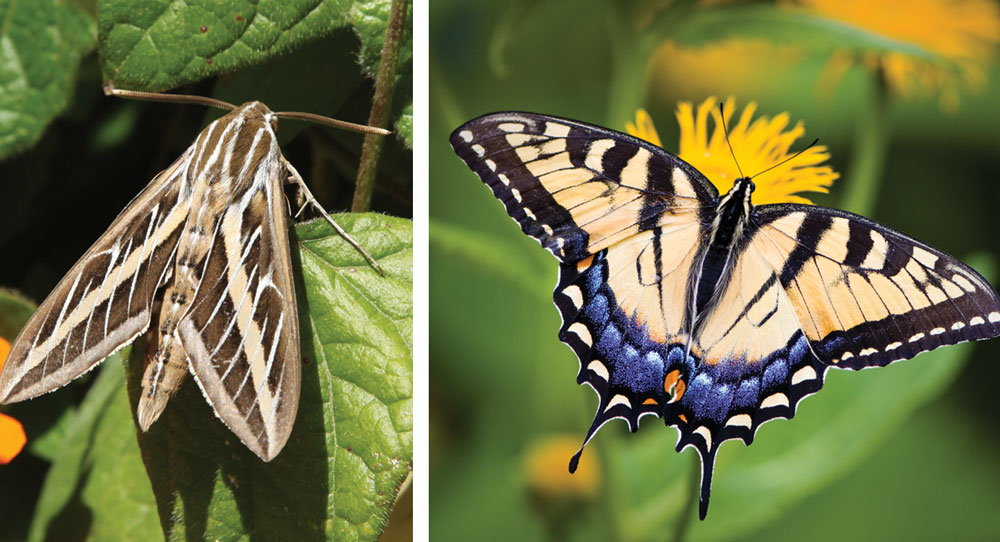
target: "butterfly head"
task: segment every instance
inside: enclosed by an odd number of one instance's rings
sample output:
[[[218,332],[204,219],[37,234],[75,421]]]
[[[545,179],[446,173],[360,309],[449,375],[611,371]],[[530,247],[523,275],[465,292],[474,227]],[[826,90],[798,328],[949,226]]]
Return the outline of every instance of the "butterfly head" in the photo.
[[[732,197],[728,198],[739,203],[743,207],[747,209],[752,209],[751,196],[755,189],[755,185],[750,177],[740,177],[735,180],[732,188],[729,194]]]

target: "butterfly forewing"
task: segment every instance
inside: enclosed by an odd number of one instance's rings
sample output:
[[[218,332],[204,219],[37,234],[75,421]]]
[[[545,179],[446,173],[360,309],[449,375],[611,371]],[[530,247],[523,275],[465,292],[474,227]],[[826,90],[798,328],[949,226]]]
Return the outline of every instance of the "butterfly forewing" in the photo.
[[[189,210],[190,185],[186,176],[195,147],[191,147],[167,169],[162,172],[124,209],[111,226],[73,267],[28,321],[15,340],[0,377],[0,402],[9,403],[23,400],[54,390],[86,371],[145,331],[151,321],[151,309],[156,292],[170,273],[176,245]]]
[[[666,212],[699,211],[716,195],[715,189],[693,168],[644,141],[567,119],[522,113],[494,113],[471,121],[451,134],[451,143],[457,153],[486,183],[525,233],[533,237],[563,262],[575,262],[641,231],[654,228]]]
[[[761,223],[752,245],[771,248],[762,248],[794,306],[804,332],[823,361],[834,366],[854,369],[886,365],[944,345],[996,336],[1000,331],[1000,304],[992,287],[979,273],[949,255],[905,235],[861,217],[840,211],[811,206],[763,206],[757,214]]]

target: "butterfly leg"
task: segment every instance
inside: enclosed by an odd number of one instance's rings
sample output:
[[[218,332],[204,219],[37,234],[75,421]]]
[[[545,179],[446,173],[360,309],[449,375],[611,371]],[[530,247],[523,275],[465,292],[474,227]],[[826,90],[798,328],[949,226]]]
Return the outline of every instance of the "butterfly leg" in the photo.
[[[377,270],[380,275],[384,276],[385,272],[375,259],[355,240],[333,220],[328,213],[315,198],[296,169],[289,162],[283,161],[284,165],[294,181],[298,184],[306,201],[305,204],[310,204],[317,209],[327,222],[353,247],[364,256],[371,266]]]

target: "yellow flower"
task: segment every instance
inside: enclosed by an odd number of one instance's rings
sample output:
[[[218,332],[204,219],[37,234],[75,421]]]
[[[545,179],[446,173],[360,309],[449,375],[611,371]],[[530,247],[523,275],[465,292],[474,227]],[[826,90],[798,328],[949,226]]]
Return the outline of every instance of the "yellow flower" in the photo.
[[[536,443],[526,452],[524,466],[529,490],[538,498],[545,500],[567,498],[589,500],[599,493],[601,476],[600,466],[593,454],[582,454],[577,472],[572,474],[568,470],[568,458],[577,452],[580,445],[578,437],[572,436],[557,435],[548,437]]]
[[[662,144],[651,118],[645,109],[639,108],[636,114],[636,123],[628,122],[626,124],[627,133],[640,138],[662,148]]]
[[[798,4],[821,16],[842,22],[896,41],[916,46],[939,58],[936,62],[930,59],[900,52],[872,52],[853,59],[873,68],[881,68],[891,89],[903,96],[913,95],[920,88],[939,94],[940,105],[949,111],[958,106],[958,90],[963,86],[976,91],[985,84],[989,65],[1000,37],[1000,9],[994,0],[861,0],[785,0],[785,4]],[[827,71],[842,72],[844,60],[843,56],[834,59]],[[827,73],[826,80],[836,77]]]
[[[725,123],[729,130],[729,140],[733,149],[731,153],[722,124],[722,114],[717,106],[717,98],[709,97],[694,110],[691,103],[680,102],[676,113],[680,128],[680,148],[678,156],[704,174],[721,193],[728,191],[740,174],[740,167],[746,175],[762,174],[754,179],[756,187],[753,198],[755,204],[764,204],[790,202],[812,204],[810,200],[795,194],[804,191],[825,193],[839,175],[826,165],[820,165],[830,157],[826,147],[817,145],[809,148],[793,159],[786,162],[795,153],[790,149],[796,139],[805,134],[802,120],[789,130],[790,117],[788,113],[782,113],[769,120],[765,115],[753,120],[757,105],[752,101],[745,107],[737,123],[731,123],[736,101],[731,97],[724,103]],[[639,110],[636,125],[628,124],[627,129],[629,133],[658,145],[659,139],[645,111]],[[711,114],[715,129],[709,135],[708,118]]]
[[[648,86],[657,96],[655,89],[670,89],[673,96],[700,96],[712,94],[727,94],[760,96],[776,94],[774,79],[784,77],[808,56],[801,46],[775,43],[761,39],[725,38],[699,47],[685,46],[672,41],[665,41],[658,46],[649,61]]]

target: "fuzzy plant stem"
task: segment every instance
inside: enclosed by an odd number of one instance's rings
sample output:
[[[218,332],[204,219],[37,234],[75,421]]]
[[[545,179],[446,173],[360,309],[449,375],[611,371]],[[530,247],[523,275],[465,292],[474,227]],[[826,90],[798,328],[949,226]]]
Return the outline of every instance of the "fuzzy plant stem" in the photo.
[[[376,127],[385,127],[391,107],[392,96],[395,86],[397,60],[409,5],[409,0],[393,0],[389,17],[384,45],[381,55],[379,68],[376,79],[372,106],[367,124]],[[351,208],[352,212],[364,212],[369,210],[375,183],[377,162],[382,148],[384,135],[365,134],[354,195]]]

